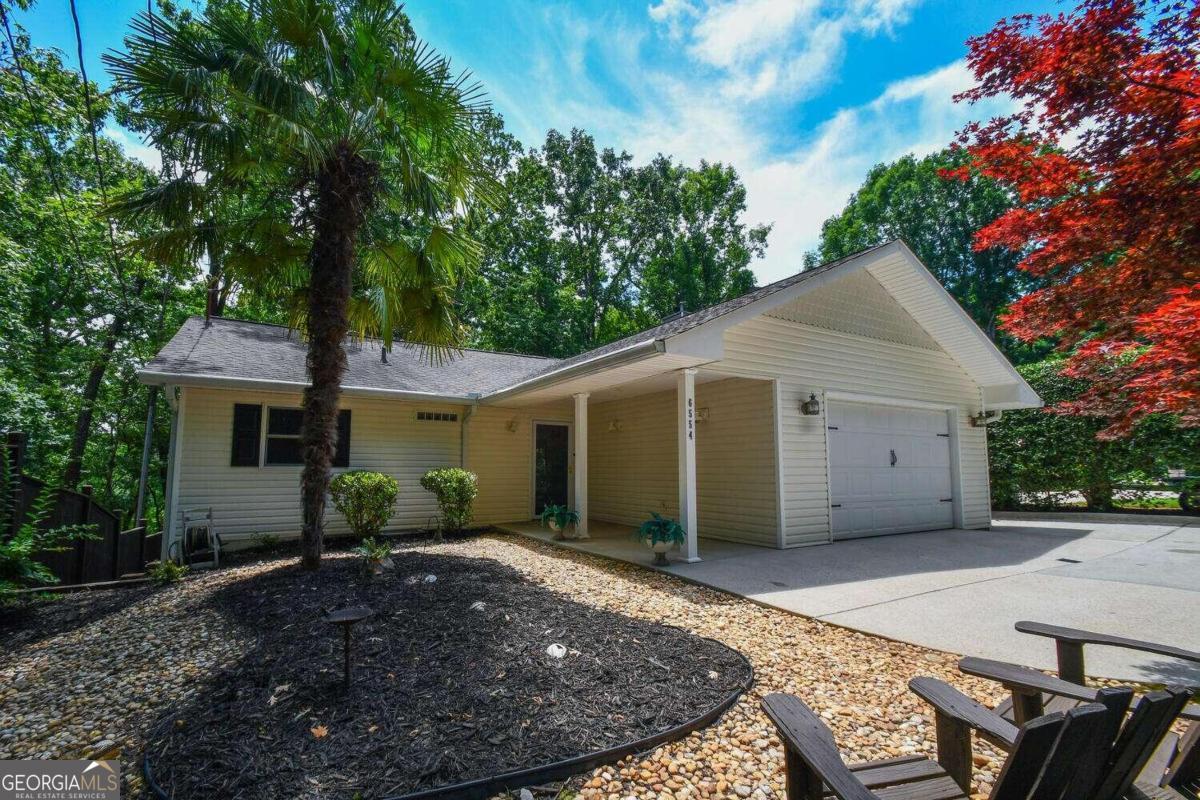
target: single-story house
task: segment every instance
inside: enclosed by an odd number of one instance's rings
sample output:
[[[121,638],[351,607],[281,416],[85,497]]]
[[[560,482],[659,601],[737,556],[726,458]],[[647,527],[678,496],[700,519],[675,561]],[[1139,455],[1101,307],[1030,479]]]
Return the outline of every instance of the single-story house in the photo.
[[[477,524],[529,521],[549,503],[566,503],[581,514],[580,535],[586,535],[589,519],[634,526],[656,512],[678,519],[688,534],[685,558],[700,559],[699,536],[777,548],[792,548],[850,538],[954,527],[986,528],[990,523],[986,422],[1002,410],[1040,406],[1039,397],[904,243],[897,241],[809,270],[573,357],[561,360],[465,349],[443,364],[431,364],[418,347],[397,346],[383,359],[377,342],[348,342],[337,469],[373,469],[394,475],[401,485],[393,524],[396,529],[426,527],[437,513],[433,497],[419,487],[419,477],[429,468],[459,464],[478,474]],[[164,387],[173,412],[164,549],[179,540],[185,512],[209,508],[221,537],[297,536],[301,523],[298,440],[306,348],[299,336],[283,327],[223,319],[191,318],[139,374],[142,382]],[[339,514],[329,507],[330,533],[346,530]]]

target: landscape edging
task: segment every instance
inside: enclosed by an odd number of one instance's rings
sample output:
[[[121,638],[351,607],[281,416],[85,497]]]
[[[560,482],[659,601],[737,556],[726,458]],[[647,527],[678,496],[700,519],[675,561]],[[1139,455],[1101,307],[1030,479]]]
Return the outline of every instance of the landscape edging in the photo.
[[[736,703],[740,696],[754,685],[755,674],[753,665],[740,651],[709,637],[696,637],[717,643],[735,653],[749,670],[747,679],[718,704],[691,720],[657,734],[602,750],[595,751],[548,764],[395,796],[387,796],[383,800],[439,800],[443,798],[463,798],[467,800],[483,800],[505,791],[510,791],[555,780],[562,780],[631,755],[648,751],[662,744],[680,739],[711,724]],[[143,753],[142,772],[148,786],[154,796],[160,800],[172,800],[171,796],[155,781],[148,751]]]

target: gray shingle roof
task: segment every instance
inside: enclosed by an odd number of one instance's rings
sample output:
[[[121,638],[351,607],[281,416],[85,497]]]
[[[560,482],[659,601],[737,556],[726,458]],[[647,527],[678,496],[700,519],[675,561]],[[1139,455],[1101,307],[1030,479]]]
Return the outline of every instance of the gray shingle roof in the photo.
[[[448,362],[432,365],[420,347],[399,343],[389,354],[387,365],[381,362],[378,342],[369,341],[347,345],[349,369],[343,387],[414,392],[457,397],[488,394],[572,366],[585,363],[635,345],[676,336],[830,270],[883,246],[890,242],[755,289],[742,296],[666,322],[567,359],[556,359],[464,349]],[[305,362],[306,346],[296,333],[280,326],[218,318],[206,329],[200,317],[191,317],[143,371],[184,376],[308,384]]]
[[[143,371],[153,373],[306,384],[306,345],[299,335],[285,327],[215,317],[207,329],[201,317],[191,317]],[[388,363],[382,364],[378,342],[368,341],[346,345],[349,367],[343,386],[372,389],[417,392],[456,397],[487,393],[516,383],[558,362],[545,358],[466,349],[456,352],[450,360],[432,365],[421,348],[399,342],[388,354]]]

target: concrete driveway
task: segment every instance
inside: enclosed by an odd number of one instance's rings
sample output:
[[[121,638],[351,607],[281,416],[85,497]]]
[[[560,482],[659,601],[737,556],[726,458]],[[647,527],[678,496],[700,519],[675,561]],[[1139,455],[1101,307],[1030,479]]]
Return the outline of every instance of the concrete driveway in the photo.
[[[879,537],[783,551],[701,540],[702,563],[675,563],[666,571],[774,606],[851,628],[951,652],[1013,661],[1046,668],[1054,667],[1053,641],[1014,632],[1013,623],[1026,619],[1156,641],[1200,651],[1200,521],[1185,525],[1142,522],[1103,522],[1024,519],[996,521],[989,531],[950,530]],[[1088,675],[1200,684],[1200,666],[1111,648],[1088,647],[1085,651]],[[625,535],[618,539],[599,537],[570,546],[645,564],[648,552]]]

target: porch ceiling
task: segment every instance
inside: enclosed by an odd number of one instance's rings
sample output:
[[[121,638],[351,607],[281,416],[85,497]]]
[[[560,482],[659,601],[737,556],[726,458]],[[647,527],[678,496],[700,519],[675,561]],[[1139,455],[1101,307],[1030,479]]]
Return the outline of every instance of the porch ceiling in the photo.
[[[524,392],[510,393],[495,399],[484,399],[483,404],[504,407],[522,407],[545,404],[569,398],[578,393],[590,393],[590,402],[602,402],[675,388],[675,372],[683,368],[700,366],[710,360],[678,354],[655,353],[639,360],[593,373],[571,377],[546,385],[541,385]],[[715,375],[703,378],[699,374],[696,381],[718,379],[723,376]]]

